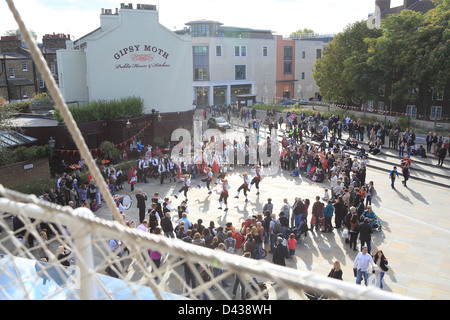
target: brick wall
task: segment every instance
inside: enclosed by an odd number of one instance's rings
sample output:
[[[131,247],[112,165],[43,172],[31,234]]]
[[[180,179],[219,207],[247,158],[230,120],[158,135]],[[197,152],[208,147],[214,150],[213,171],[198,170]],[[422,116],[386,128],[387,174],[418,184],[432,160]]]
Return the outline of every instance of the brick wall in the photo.
[[[6,187],[10,188],[19,184],[40,179],[49,179],[50,175],[49,162],[47,158],[43,159],[39,159],[30,161],[26,161],[0,167],[0,184],[2,184]],[[31,166],[32,164],[32,168],[28,169],[23,168],[26,166]]]

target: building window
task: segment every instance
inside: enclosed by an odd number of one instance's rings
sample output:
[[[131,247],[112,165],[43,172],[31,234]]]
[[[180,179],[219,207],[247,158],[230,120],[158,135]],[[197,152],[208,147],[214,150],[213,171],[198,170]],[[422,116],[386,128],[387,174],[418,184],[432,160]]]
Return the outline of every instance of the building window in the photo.
[[[246,56],[246,46],[235,46],[235,55],[236,57],[241,56],[243,57]]]
[[[26,61],[22,61],[22,71],[28,71],[28,62]]]
[[[292,61],[285,61],[284,64],[284,74],[292,74]]]
[[[246,65],[235,65],[235,80],[245,80],[246,78]]]
[[[27,89],[24,89],[23,92],[23,98],[28,98],[27,91]]]
[[[385,95],[385,88],[383,84],[379,89],[379,96],[384,97]]]
[[[53,76],[56,76],[56,65],[55,63],[51,63],[50,68],[51,66],[51,72]]]
[[[216,57],[221,57],[222,55],[222,47],[220,46],[216,46]]]
[[[302,72],[301,75],[301,79],[304,80],[305,78],[305,72]]]
[[[416,119],[417,111],[417,109],[415,105],[407,105],[406,108],[406,115],[410,117],[412,119]]]
[[[208,37],[211,35],[210,32],[210,25],[208,24],[201,24],[197,25],[192,25],[190,31],[191,36],[196,37]]]
[[[306,51],[302,51],[302,59],[305,59],[306,57]]]
[[[194,76],[194,80],[197,81],[202,81],[209,80],[209,47],[207,46],[194,46],[193,49],[193,60]]]
[[[246,46],[241,46],[241,56],[246,56]]]
[[[13,68],[9,68],[9,78],[15,78],[15,69]]]
[[[373,101],[371,100],[367,102],[367,110],[369,111],[373,111]]]
[[[293,54],[293,50],[292,46],[287,46],[289,47],[284,47],[284,60],[292,60]]]
[[[385,109],[385,107],[384,102],[380,101],[378,103],[378,111],[384,111]]]
[[[267,46],[263,46],[262,51],[262,55],[263,57],[267,57],[268,55],[268,48]]]
[[[316,59],[321,59],[322,57],[322,49],[317,49],[316,52]]]
[[[432,106],[430,116],[431,120],[441,120],[442,114],[442,106]]]
[[[45,84],[44,79],[42,75],[40,75],[39,78],[39,86],[40,88],[44,88],[45,86]]]

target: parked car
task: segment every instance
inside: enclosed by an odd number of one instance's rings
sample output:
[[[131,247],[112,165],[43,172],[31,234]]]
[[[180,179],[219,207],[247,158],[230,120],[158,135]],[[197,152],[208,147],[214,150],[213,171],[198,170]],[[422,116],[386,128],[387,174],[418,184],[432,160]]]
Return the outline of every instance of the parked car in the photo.
[[[303,105],[307,105],[309,101],[309,99],[305,98],[301,99],[300,98],[299,104]]]
[[[296,103],[293,100],[289,99],[284,99],[280,101],[276,104],[283,105],[293,105]]]
[[[210,118],[207,123],[209,128],[216,128],[220,130],[224,131],[227,129],[231,129],[232,127],[227,121],[225,118],[221,117],[212,117],[214,118]]]

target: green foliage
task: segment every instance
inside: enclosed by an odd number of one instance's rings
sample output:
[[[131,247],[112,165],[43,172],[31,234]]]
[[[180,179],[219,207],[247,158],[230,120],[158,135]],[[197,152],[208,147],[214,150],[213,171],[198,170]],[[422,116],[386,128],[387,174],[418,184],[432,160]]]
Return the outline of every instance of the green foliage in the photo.
[[[120,100],[97,100],[81,105],[72,105],[68,107],[76,123],[95,121],[118,119],[122,117],[133,117],[142,115],[144,108],[143,99],[134,96],[132,97],[121,98]],[[53,116],[60,123],[64,122],[59,110],[55,109]]]
[[[115,159],[119,157],[121,153],[121,151],[117,149],[113,143],[109,141],[103,141],[100,146],[101,151],[104,155],[105,159],[111,159],[109,160]]]
[[[44,192],[49,192],[50,189],[56,187],[57,181],[54,179],[37,179],[33,181],[29,181],[18,183],[17,185],[9,187],[10,189],[26,194],[33,194],[37,196],[41,195]]]
[[[291,33],[289,37],[292,38],[296,38],[303,34],[313,34],[315,33],[314,30],[306,28],[302,29],[304,30],[300,29],[296,31]]]
[[[48,144],[44,146],[36,146],[28,147],[22,146],[17,148],[13,150],[6,148],[2,148],[1,152],[0,161],[0,166],[3,166],[9,164],[30,160],[45,158],[51,158],[53,150]]]
[[[11,112],[22,113],[31,113],[31,101],[16,101],[18,102],[13,102],[8,104],[8,108]]]
[[[381,31],[376,29],[368,29],[365,21],[359,21],[347,27],[343,32],[339,34],[328,44],[323,53],[322,58],[317,60],[313,72],[313,76],[319,86],[324,99],[341,103],[349,102],[356,104],[360,104],[362,95],[369,95],[371,94],[363,91],[370,91],[372,84],[371,79],[355,78],[355,75],[359,75],[363,72],[367,76],[368,68],[363,57],[367,50],[368,46],[367,39],[377,38],[381,35]]]
[[[322,59],[317,60],[314,70],[313,75],[325,100],[358,105],[369,100],[379,100],[379,90],[392,86],[392,93],[387,91],[393,104],[403,105],[407,103],[415,104],[419,108],[426,110],[433,91],[447,87],[450,82],[450,29],[449,25],[450,17],[450,0],[436,0],[436,8],[424,13],[405,10],[398,14],[392,14],[382,21],[381,29],[368,29],[365,21],[354,23],[339,34],[328,44],[324,51]],[[419,90],[417,94],[410,94],[415,87]]]

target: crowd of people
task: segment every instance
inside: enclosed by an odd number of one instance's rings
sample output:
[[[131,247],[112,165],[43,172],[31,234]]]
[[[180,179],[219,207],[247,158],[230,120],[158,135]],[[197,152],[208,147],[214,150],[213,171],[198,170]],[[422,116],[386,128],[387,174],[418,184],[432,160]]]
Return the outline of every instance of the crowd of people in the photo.
[[[296,176],[301,176],[326,186],[323,197],[317,196],[314,203],[297,196],[291,206],[285,198],[281,210],[278,214],[274,211],[272,199],[268,199],[261,212],[244,221],[240,226],[234,226],[230,221],[224,226],[217,226],[213,219],[206,226],[201,219],[189,221],[188,192],[191,187],[191,179],[199,181],[197,187],[202,188],[206,183],[207,195],[211,194],[212,184],[218,184],[221,191],[220,206],[222,210],[223,193],[227,194],[224,202],[228,210],[227,201],[229,188],[226,177],[236,164],[225,164],[214,157],[198,165],[186,166],[174,165],[169,177],[184,185],[174,197],[178,198],[184,192],[185,200],[175,208],[169,198],[162,199],[156,194],[150,199],[151,207],[144,216],[140,214],[139,229],[152,233],[157,233],[215,250],[220,250],[256,259],[262,259],[264,247],[272,256],[272,263],[286,265],[286,260],[295,256],[295,248],[309,232],[332,232],[336,230],[344,234],[346,242],[356,251],[358,236],[361,243],[361,248],[366,247],[369,254],[371,249],[371,235],[380,222],[372,210],[372,200],[376,193],[373,182],[366,179],[366,160],[364,156],[354,157],[345,152],[346,148],[340,148],[332,131],[330,140],[319,145],[311,141],[294,136],[289,117],[286,121],[289,125],[281,141],[282,149],[280,155],[281,167]],[[257,165],[252,168],[252,174],[246,172],[240,173],[243,183],[237,190],[236,199],[242,191],[246,199],[254,184],[259,192],[261,177],[261,166]],[[146,170],[139,172],[136,166],[130,174],[136,176],[136,182],[144,182],[151,178],[161,179],[161,170],[156,174],[145,174]],[[191,285],[196,281],[190,275],[192,271],[185,271],[187,283]],[[170,158],[162,156],[159,160],[171,162]],[[174,212],[178,215],[178,224],[172,218]],[[317,123],[321,117],[319,113],[312,121]],[[157,172],[154,168],[146,172]],[[148,153],[150,160],[152,155]]]
[[[140,145],[133,148],[134,163],[127,172],[113,166],[101,166],[101,173],[113,195],[128,186],[132,192],[137,184],[144,184],[152,179],[162,184],[167,182],[182,186],[173,196],[176,200],[183,194],[184,198],[178,206],[173,205],[170,195],[162,199],[156,191],[151,198],[139,188],[135,196],[139,213],[139,222],[127,219],[119,197],[117,203],[125,223],[129,226],[143,231],[162,235],[216,250],[220,250],[254,259],[262,259],[264,249],[272,254],[272,263],[286,265],[286,260],[295,256],[296,248],[310,232],[332,232],[337,229],[351,249],[358,251],[358,237],[360,242],[360,251],[355,260],[355,275],[359,284],[364,279],[367,286],[367,265],[378,266],[379,276],[378,286],[382,288],[382,276],[387,269],[387,261],[383,253],[370,256],[373,231],[381,227],[379,219],[373,211],[372,201],[376,194],[373,181],[367,178],[367,155],[363,146],[358,147],[358,142],[363,141],[366,134],[369,144],[369,153],[377,154],[388,138],[389,148],[398,149],[402,158],[405,146],[408,157],[415,154],[415,133],[411,130],[403,131],[378,122],[364,126],[360,120],[340,119],[336,114],[325,120],[319,112],[310,116],[289,114],[277,119],[274,111],[268,112],[266,121],[257,121],[254,110],[248,109],[239,113],[242,122],[248,122],[250,129],[265,123],[269,128],[280,128],[281,135],[280,162],[281,169],[288,171],[292,177],[300,177],[316,182],[323,191],[323,196],[317,195],[314,202],[300,197],[295,197],[292,206],[285,197],[280,211],[276,213],[271,199],[267,200],[262,211],[236,226],[229,222],[224,226],[217,226],[213,219],[206,226],[201,219],[192,222],[189,217],[189,189],[206,187],[208,196],[215,185],[220,188],[219,209],[227,211],[230,188],[226,177],[239,166],[234,155],[225,146],[221,160],[212,150],[213,140],[192,147],[202,149],[202,158],[200,164],[185,164],[157,147]],[[77,171],[72,174],[62,173],[56,186],[42,196],[46,200],[63,205],[89,207],[94,213],[102,204],[101,195],[94,179],[89,175],[87,181],[81,181]],[[241,174],[242,184],[236,191],[236,199],[243,193],[246,200],[254,185],[258,195],[261,187],[263,166],[259,163]],[[434,138],[427,138],[427,153],[434,152],[437,156],[442,149],[448,152],[448,141],[440,143],[441,138],[434,142]],[[234,151],[245,148],[247,159],[252,151],[247,140],[242,143],[233,141]],[[187,264],[185,268],[186,284],[196,287],[196,280]],[[338,260],[328,276],[343,280]],[[158,268],[161,262],[161,253],[152,250],[149,255]],[[111,250],[117,251],[120,246],[118,239],[111,242]],[[346,151],[350,148],[358,148],[358,153],[354,157]],[[234,296],[241,279],[236,277],[233,292]],[[344,132],[349,132],[344,144],[340,143]],[[214,267],[214,276],[218,276],[222,271]],[[406,160],[402,170],[405,177],[404,168],[411,164]],[[242,166],[245,171],[250,166],[247,161]],[[178,216],[178,221],[173,219],[174,214]],[[199,182],[195,187],[192,180]],[[223,286],[231,285],[224,281]],[[146,201],[151,203],[147,208]]]

